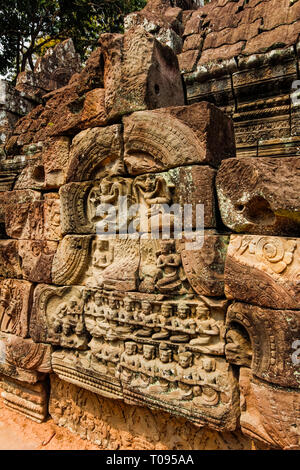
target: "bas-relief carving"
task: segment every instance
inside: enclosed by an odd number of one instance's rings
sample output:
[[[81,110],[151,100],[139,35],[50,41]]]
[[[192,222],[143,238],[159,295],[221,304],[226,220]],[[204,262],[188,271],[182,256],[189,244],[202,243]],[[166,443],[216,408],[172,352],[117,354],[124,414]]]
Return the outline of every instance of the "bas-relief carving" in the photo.
[[[1,281],[0,282],[0,330],[3,332],[15,334],[25,338],[28,333],[29,314],[31,308],[33,288],[33,283],[11,279],[6,279]]]
[[[204,204],[204,227],[214,227],[216,223],[215,216],[215,201],[213,185],[215,171],[207,166],[191,166],[176,168],[164,173],[142,175],[135,178],[115,176],[107,176],[98,181],[79,183],[70,183],[60,188],[60,194],[62,206],[62,233],[92,234],[96,232],[97,226],[105,217],[99,211],[101,204],[109,204],[113,206],[119,227],[127,230],[131,227],[133,219],[137,219],[133,229],[143,233],[149,233],[153,230],[159,230],[163,227],[169,227],[171,232],[174,230],[175,215],[169,212],[162,206],[176,204],[191,204],[193,209],[192,226],[196,228],[196,204]],[[126,207],[119,208],[120,198],[127,198]],[[135,205],[139,203],[139,209]]]
[[[30,324],[30,335],[35,342],[43,342],[68,348],[80,349],[84,350],[87,349],[88,337],[85,327],[83,317],[83,288],[79,287],[68,287],[56,288],[52,286],[44,285],[40,285],[35,289],[34,296],[34,300]]]
[[[87,290],[84,314],[87,329],[93,336],[94,328],[97,335],[107,338],[116,337],[124,340],[128,339],[145,340],[150,344],[156,345],[161,339],[174,345],[184,344],[189,350],[204,353],[222,355],[224,351],[224,320],[227,302],[223,300],[204,297],[176,299],[169,299],[161,295],[130,293],[126,294],[95,290]]]
[[[47,387],[45,382],[40,382],[32,384],[22,382],[3,376],[1,379],[1,387],[3,390],[1,394],[5,405],[39,423],[44,422],[48,414],[48,400]]]
[[[293,350],[292,344],[300,337],[300,312],[295,310],[274,310],[241,303],[234,303],[229,308],[227,312],[226,323],[228,329],[227,342],[229,333],[229,344],[226,344],[225,349],[226,357],[229,362],[238,363],[235,354],[240,355],[242,348],[235,351],[230,341],[233,337],[232,327],[236,329],[237,324],[241,325],[248,334],[251,342],[253,353],[251,368],[254,375],[268,382],[286,387],[291,387],[300,388],[300,365],[294,364],[292,360]],[[244,353],[248,350],[249,355],[249,343],[244,342]],[[236,337],[236,346],[238,341]],[[248,365],[246,363],[239,365]]]
[[[273,448],[279,448],[287,450],[298,450],[300,445],[300,394],[299,390],[281,387],[272,385],[253,377],[250,370],[245,368],[241,368],[240,372],[241,412],[241,416],[240,421],[242,432],[252,438],[257,439],[267,444]]]
[[[53,258],[56,252],[57,246],[57,242],[53,242],[32,240],[20,240],[18,245],[23,273],[23,278],[33,282],[38,282],[49,283],[52,281],[51,277],[51,273]]]
[[[295,238],[272,237],[268,236],[242,235],[231,235],[225,267],[225,292],[227,297],[259,305],[277,309],[299,309],[300,305],[299,272],[299,261],[300,247],[299,240]]]

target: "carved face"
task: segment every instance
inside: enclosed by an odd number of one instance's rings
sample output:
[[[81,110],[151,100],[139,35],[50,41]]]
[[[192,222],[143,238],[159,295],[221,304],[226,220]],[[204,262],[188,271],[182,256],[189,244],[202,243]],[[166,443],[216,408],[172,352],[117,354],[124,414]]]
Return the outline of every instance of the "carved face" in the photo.
[[[183,354],[179,354],[179,361],[178,361],[181,366],[181,367],[186,368],[190,367],[192,364],[193,357],[191,353],[181,353]]]
[[[161,243],[161,253],[164,254],[172,253],[174,249],[174,243],[172,241],[168,241],[164,240]]]
[[[97,307],[98,305],[98,307],[102,305],[102,298],[100,294],[98,293],[96,293],[95,298],[95,303]]]
[[[124,307],[127,312],[131,312],[132,310],[133,304],[134,303],[130,301],[125,299],[124,302]]]
[[[64,335],[66,336],[70,336],[72,333],[72,328],[71,324],[67,321],[63,323],[63,325],[62,330]]]
[[[196,313],[199,319],[206,320],[204,319],[209,319],[210,313],[208,308],[204,305],[199,305],[201,306],[197,306],[196,311]]]
[[[210,372],[215,370],[215,363],[213,359],[207,358],[203,360],[203,367],[206,372]]]
[[[166,350],[162,349],[159,352],[159,354],[161,362],[166,363],[168,363],[172,361],[172,351],[169,349]]]
[[[166,318],[171,316],[172,314],[172,307],[171,305],[167,305],[163,304],[161,308],[161,313],[165,318],[166,316]]]
[[[189,311],[190,311],[189,307],[188,307],[185,305],[179,305],[178,310],[178,315],[180,319],[186,319],[188,316]]]
[[[100,185],[100,188],[101,194],[105,195],[109,194],[110,187],[110,183],[106,182],[107,181],[102,181]]]
[[[151,304],[148,302],[142,302],[142,312],[147,315],[148,314],[152,313],[151,312]]]
[[[144,359],[149,360],[150,360],[154,359],[155,355],[155,348],[152,346],[150,346],[144,345],[143,354]]]
[[[132,342],[129,342],[125,344],[125,350],[128,355],[133,355],[137,353],[137,346],[136,344]]]

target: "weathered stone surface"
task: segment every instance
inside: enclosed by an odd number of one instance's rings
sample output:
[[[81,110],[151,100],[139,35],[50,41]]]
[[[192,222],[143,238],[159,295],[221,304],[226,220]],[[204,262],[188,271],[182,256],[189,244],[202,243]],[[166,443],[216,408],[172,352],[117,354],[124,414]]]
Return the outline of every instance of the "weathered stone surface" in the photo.
[[[0,240],[0,278],[13,278],[17,279],[22,278],[22,272],[18,250],[18,242],[15,240]]]
[[[66,182],[66,170],[68,166],[69,159],[70,141],[69,137],[63,136],[65,137],[54,137],[44,142],[28,145],[27,149],[26,161],[26,165],[17,179],[15,184],[14,189],[34,189],[38,190],[47,189],[56,189]]]
[[[221,214],[224,224],[234,231],[278,235],[299,235],[300,229],[299,183],[300,179],[300,160],[298,156],[291,158],[254,158],[232,159],[222,162],[216,178],[216,184]]]
[[[139,240],[123,239],[109,239],[105,240],[101,237],[81,236],[72,236],[65,236],[59,246],[53,262],[52,275],[53,280],[56,284],[65,285],[79,284],[95,287],[103,287],[110,290],[129,291],[133,291],[137,289],[138,285],[138,272],[140,260],[140,251]]]
[[[275,310],[239,303],[235,303],[228,308],[226,320],[227,329],[229,330],[237,324],[241,325],[248,334],[252,344],[253,354],[251,368],[254,375],[265,381],[285,387],[300,388],[300,365],[293,361],[294,350],[293,345],[299,337],[300,331],[300,311],[286,310]],[[236,363],[234,353],[231,346],[226,359],[230,362]],[[240,352],[238,348],[236,354],[239,356]],[[227,352],[227,345],[224,350]]]
[[[203,245],[200,249],[193,246],[191,250],[187,245],[187,240],[183,239],[180,245],[180,249],[183,268],[186,276],[191,286],[197,294],[211,296],[224,296],[224,277],[225,261],[229,239],[229,235],[223,235],[215,234],[211,231],[205,231],[203,235]]]
[[[81,181],[97,179],[109,175],[115,175],[124,174],[122,151],[121,125],[115,125],[104,128],[98,128],[88,129],[79,133],[73,140],[70,152],[70,158],[67,173],[67,181]]]
[[[52,279],[54,284],[63,285],[81,285],[83,280],[91,262],[91,252],[92,236],[76,235],[66,235],[59,244],[53,261],[52,270]]]
[[[18,75],[16,89],[21,92],[33,98],[40,98],[48,92],[55,89],[60,88],[66,85],[73,74],[80,71],[81,66],[79,54],[76,53],[72,39],[67,39],[53,48],[49,49],[44,56],[39,58],[35,64],[34,71],[25,71]]]
[[[44,344],[37,344],[32,341],[32,339],[25,339],[14,335],[1,333],[0,335],[2,348],[4,352],[3,357],[7,363],[17,368],[29,371],[35,371],[40,373],[40,378],[42,374],[52,372],[51,359],[51,346]]]
[[[225,293],[228,298],[247,302],[262,306],[278,309],[299,309],[300,305],[299,276],[299,263],[300,243],[298,238],[290,238],[248,235],[232,235],[230,240],[225,267]]]
[[[6,192],[4,198],[5,229],[8,236],[14,238],[25,240],[58,240],[61,238],[60,219],[60,201],[58,195],[54,193],[48,193],[43,196],[39,192],[31,190],[17,190],[19,191]]]
[[[123,404],[120,400],[113,400],[105,398],[59,379],[56,374],[51,374],[51,392],[49,404],[49,411],[55,423],[61,426],[65,426],[81,436],[109,450],[123,449],[128,450],[139,450],[198,449],[208,450],[217,449],[221,450],[251,449],[251,440],[238,431],[224,433],[197,427],[185,419],[173,416],[166,412]]]
[[[61,222],[60,209],[60,199],[58,193],[44,193],[43,205],[44,225],[44,239],[48,240],[57,241],[62,238]]]
[[[43,239],[43,208],[42,197],[40,193],[32,190],[23,190],[19,191],[8,192],[5,194],[6,198],[5,211],[5,227],[7,235],[12,238],[25,239]]]
[[[38,343],[42,342],[65,347],[83,350],[87,348],[88,339],[85,327],[83,321],[83,287],[68,287],[56,288],[50,285],[38,285],[35,290],[34,295],[34,299],[30,323],[30,335],[33,340]]]
[[[24,415],[28,418],[39,423],[44,422],[48,414],[48,402],[47,387],[45,382],[39,382],[35,384],[24,383],[5,376],[1,378],[1,387],[3,390],[1,394],[2,397],[6,406]]]
[[[260,440],[274,448],[279,448],[287,450],[300,450],[300,437],[299,430],[300,422],[299,397],[300,391],[288,388],[284,388],[272,385],[251,377],[251,370],[242,368],[240,372],[241,406],[241,418],[240,420],[242,432],[252,438]]]
[[[33,288],[33,284],[27,281],[23,281],[11,279],[6,279],[1,281],[0,282],[0,330],[3,332],[15,334],[24,338],[28,335],[29,319],[31,309]]]
[[[224,159],[235,155],[233,127],[231,120],[214,106],[205,102],[186,107],[179,107],[134,113],[129,117],[124,118],[124,131],[125,149],[124,160],[130,174],[135,175],[139,174],[157,172],[176,167],[191,164],[209,164],[216,167]]]
[[[51,354],[44,349],[44,345],[36,345],[32,340],[23,338],[13,335],[0,332],[0,374],[20,381],[33,384],[45,378],[45,372],[48,372],[52,369],[47,367],[51,365]],[[16,344],[16,350],[10,348],[10,342]],[[36,371],[36,368],[43,370],[43,372]],[[30,368],[25,369],[24,370],[23,365]],[[21,365],[20,368],[17,364]]]
[[[21,240],[18,245],[21,261],[23,274],[23,278],[32,282],[47,283],[51,283],[51,273],[53,258],[57,249],[57,242]]]
[[[129,29],[124,35],[116,34],[104,34],[100,36],[99,43],[104,56],[105,70],[104,74],[105,104],[107,115],[110,120],[117,120],[123,115],[136,111],[184,104],[184,94],[176,55],[170,48],[161,44],[141,27]]]

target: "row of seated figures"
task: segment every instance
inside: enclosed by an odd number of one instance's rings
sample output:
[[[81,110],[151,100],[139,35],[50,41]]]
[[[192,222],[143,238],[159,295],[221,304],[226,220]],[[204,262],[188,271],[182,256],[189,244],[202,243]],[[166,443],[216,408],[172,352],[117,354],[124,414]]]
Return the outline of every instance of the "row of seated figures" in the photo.
[[[127,339],[135,337],[158,341],[169,341],[176,344],[188,344],[193,347],[204,348],[203,352],[211,352],[210,347],[214,350],[222,348],[224,341],[224,322],[219,319],[212,318],[210,308],[201,300],[194,302],[190,300],[177,302],[165,301],[133,300],[126,297],[122,300],[103,296],[100,292],[92,293],[89,300],[85,305],[84,316],[87,329],[93,337],[112,337]]]

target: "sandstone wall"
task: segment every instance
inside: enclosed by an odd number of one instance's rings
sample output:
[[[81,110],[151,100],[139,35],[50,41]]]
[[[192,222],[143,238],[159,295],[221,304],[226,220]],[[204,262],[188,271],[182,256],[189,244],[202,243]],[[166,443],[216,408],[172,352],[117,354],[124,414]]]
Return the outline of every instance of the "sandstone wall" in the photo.
[[[278,23],[263,23],[265,1],[234,2],[218,0],[193,11],[190,5],[173,6],[166,2],[151,1],[143,11],[129,16],[125,34],[102,34],[84,69],[70,76],[62,74],[62,88],[50,53],[43,64],[45,76],[21,77],[17,84],[41,102],[15,125],[5,143],[5,152],[16,171],[8,186],[4,171],[0,197],[0,372],[5,404],[39,422],[51,415],[56,422],[107,448],[192,449],[244,449],[264,447],[299,449],[300,435],[299,357],[300,323],[299,282],[300,176],[299,156],[285,132],[277,147],[270,144],[268,152],[261,154],[257,135],[251,129],[254,120],[248,120],[245,133],[255,137],[253,147],[239,146],[237,159],[234,130],[240,135],[235,113],[244,100],[266,103],[280,95],[283,88],[268,93],[267,81],[276,69],[297,39],[297,1],[284,6]],[[198,92],[227,73],[232,94],[237,69],[231,69],[233,63],[245,70],[245,94],[228,102],[223,78],[221,92]],[[177,218],[165,208],[171,205],[191,205],[190,229],[174,239]],[[119,231],[116,237],[99,237],[99,227],[109,229],[102,204],[110,204],[110,210],[119,216]],[[280,45],[280,55],[274,54],[273,32],[283,22],[291,33]],[[196,206],[203,205],[203,244],[195,246]],[[271,60],[254,79],[263,88],[252,87],[248,67],[257,61]],[[185,71],[182,63],[197,50],[195,70]],[[259,120],[270,142],[274,136],[268,129],[269,113]],[[123,237],[129,227],[139,231],[140,238]],[[169,229],[164,240],[148,235]],[[266,31],[255,30],[258,11],[260,28],[265,24]],[[119,208],[120,197],[126,196],[126,204]],[[244,43],[236,53],[232,51],[240,41]],[[230,57],[221,56],[224,45]],[[191,100],[191,86],[198,90]],[[137,213],[130,210],[133,204],[138,205]],[[18,157],[24,163],[17,169]],[[260,41],[265,32],[264,49]],[[298,49],[293,47],[293,62]],[[70,57],[63,54],[62,64]]]

